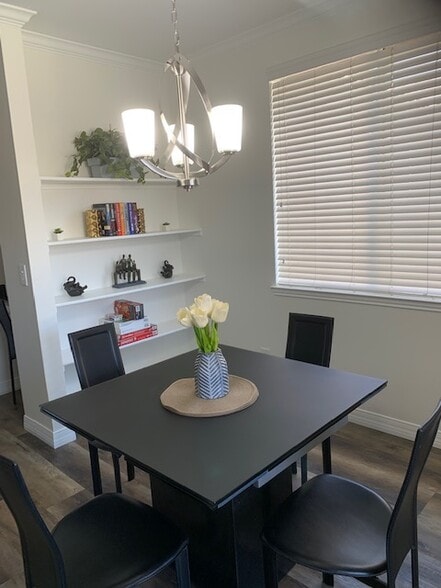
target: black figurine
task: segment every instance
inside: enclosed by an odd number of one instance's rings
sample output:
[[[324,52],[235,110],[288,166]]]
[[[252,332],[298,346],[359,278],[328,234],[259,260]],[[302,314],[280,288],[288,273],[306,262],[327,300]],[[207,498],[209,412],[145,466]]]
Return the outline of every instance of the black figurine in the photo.
[[[83,286],[81,286],[74,276],[70,276],[67,280],[63,285],[64,288],[68,294],[68,295],[73,296],[78,296],[82,294],[87,287],[87,285]]]
[[[127,258],[124,254],[115,264],[115,270],[113,274],[113,281],[114,279],[113,288],[121,288],[130,286],[134,286],[147,283],[143,280],[141,280],[141,273],[130,253]]]
[[[171,265],[168,261],[169,260],[165,260],[163,266],[162,271],[159,273],[165,278],[170,278],[173,276],[173,272],[174,266]]]

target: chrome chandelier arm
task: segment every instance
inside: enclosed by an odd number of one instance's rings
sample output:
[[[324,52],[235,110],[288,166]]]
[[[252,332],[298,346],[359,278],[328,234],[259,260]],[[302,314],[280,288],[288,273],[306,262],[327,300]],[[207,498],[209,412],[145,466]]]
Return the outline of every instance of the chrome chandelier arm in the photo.
[[[164,132],[169,139],[169,141],[163,153],[160,158],[161,165],[165,165],[170,160],[173,149],[177,146],[185,156],[200,168],[196,170],[189,171],[187,175],[183,172],[165,172],[176,177],[204,177],[223,166],[230,159],[231,154],[222,154],[217,162],[212,163],[215,153],[215,139],[210,119],[211,107],[211,102],[202,81],[188,59],[179,52],[167,61],[167,65],[166,70],[170,69],[177,80],[179,109],[179,120],[175,123],[174,132],[170,132],[170,124],[165,115],[163,109],[161,109],[160,118]],[[191,81],[193,81],[201,100],[210,123],[211,137],[211,155],[209,161],[204,160],[198,153],[192,151],[178,139],[179,134],[184,127],[186,119]]]
[[[188,190],[198,183],[198,179],[218,170],[230,159],[231,155],[241,150],[242,107],[238,105],[221,105],[213,108],[202,80],[188,59],[181,53],[176,4],[176,0],[172,0],[172,17],[175,54],[166,62],[165,71],[173,74],[175,79],[178,105],[178,115],[174,125],[170,124],[160,105],[160,121],[167,140],[166,145],[158,160],[153,154],[156,148],[154,138],[154,112],[149,109],[140,110],[139,115],[132,109],[134,113],[133,122],[138,115],[139,129],[147,128],[147,136],[151,140],[144,141],[136,136],[136,124],[129,129],[133,135],[133,154],[147,154],[138,158],[139,162],[154,173],[164,178],[176,180],[178,184]],[[192,82],[196,90],[208,118],[211,135],[211,153],[207,160],[196,152],[194,145],[194,125],[187,124],[187,116]],[[169,171],[172,165],[179,171]]]

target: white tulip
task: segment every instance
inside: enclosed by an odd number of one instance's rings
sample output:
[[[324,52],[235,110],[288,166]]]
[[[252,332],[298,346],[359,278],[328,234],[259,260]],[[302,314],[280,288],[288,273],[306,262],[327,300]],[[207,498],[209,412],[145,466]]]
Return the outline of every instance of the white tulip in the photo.
[[[221,323],[225,321],[227,317],[229,310],[229,304],[218,300],[213,300],[213,305],[211,313],[211,319],[217,323]]]
[[[182,325],[185,327],[189,327],[193,325],[192,318],[190,311],[186,306],[185,308],[183,308],[179,309],[176,315],[177,319],[180,323]]]
[[[208,314],[201,308],[196,305],[192,305],[190,308],[190,311],[193,325],[200,328],[204,328],[208,324],[209,320]]]
[[[210,313],[212,309],[212,300],[211,296],[207,294],[204,294],[199,296],[194,299],[194,305],[207,313]]]

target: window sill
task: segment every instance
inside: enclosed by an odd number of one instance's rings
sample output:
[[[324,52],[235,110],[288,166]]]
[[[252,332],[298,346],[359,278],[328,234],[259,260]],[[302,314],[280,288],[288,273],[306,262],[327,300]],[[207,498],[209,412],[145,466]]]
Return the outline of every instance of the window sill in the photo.
[[[362,294],[315,290],[310,290],[273,284],[271,287],[272,293],[279,296],[314,299],[357,304],[399,308],[414,310],[421,310],[433,312],[441,312],[441,301],[406,298],[396,297],[388,297],[372,294],[373,295]]]

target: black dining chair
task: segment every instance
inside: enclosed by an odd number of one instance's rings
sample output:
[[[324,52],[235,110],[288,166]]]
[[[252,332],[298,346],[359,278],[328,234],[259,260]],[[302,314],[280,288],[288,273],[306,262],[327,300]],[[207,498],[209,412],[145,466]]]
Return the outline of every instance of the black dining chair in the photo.
[[[329,367],[331,354],[334,322],[334,318],[332,317],[294,313],[290,313],[289,316],[287,339],[285,357],[291,359],[326,367]],[[323,472],[332,473],[331,448],[331,439],[327,438],[322,443]],[[302,484],[307,481],[307,472],[308,468],[307,453],[301,459],[301,478]],[[294,472],[296,472],[296,466],[294,466]]]
[[[115,378],[125,374],[124,365],[118,345],[115,329],[111,322],[67,334],[81,388],[86,389],[92,386]],[[89,449],[94,495],[102,494],[102,482],[98,450],[103,450],[111,453],[114,471],[116,491],[122,492],[120,464],[121,453],[114,450],[105,444],[96,440],[90,440]],[[129,481],[135,478],[134,465],[127,459],[127,476]]]
[[[13,405],[17,405],[15,381],[13,363],[17,359],[14,340],[11,320],[7,304],[7,300],[6,289],[4,285],[0,285],[0,323],[4,331],[6,338],[8,350],[9,362],[10,375],[12,390]]]
[[[0,456],[0,491],[17,524],[21,542],[26,584],[27,588],[109,588],[138,586],[157,575],[173,563],[176,570],[178,588],[190,588],[190,581],[188,557],[188,540],[184,533],[160,513],[148,505],[121,494],[101,494],[68,514],[60,520],[51,533],[39,513],[26,485],[18,465],[6,457]]]
[[[434,413],[417,432],[406,474],[396,502],[393,508],[378,494],[369,487],[332,474],[321,474],[305,483],[284,502],[262,532],[266,588],[277,588],[277,554],[295,563],[323,572],[325,584],[332,585],[334,575],[350,576],[369,586],[395,588],[396,579],[406,555],[411,551],[412,577],[412,588],[418,588],[417,492],[419,480],[433,444],[441,419],[441,400]],[[387,573],[386,584],[377,578]]]

